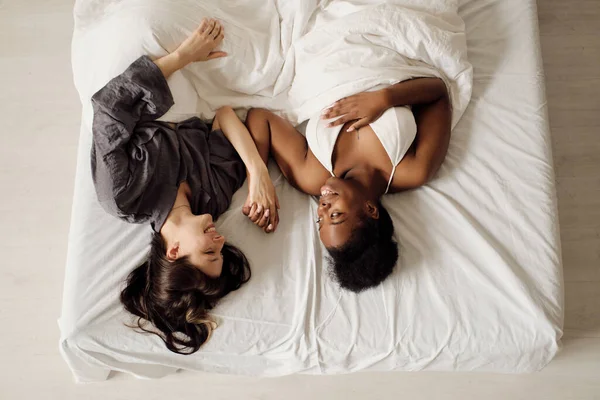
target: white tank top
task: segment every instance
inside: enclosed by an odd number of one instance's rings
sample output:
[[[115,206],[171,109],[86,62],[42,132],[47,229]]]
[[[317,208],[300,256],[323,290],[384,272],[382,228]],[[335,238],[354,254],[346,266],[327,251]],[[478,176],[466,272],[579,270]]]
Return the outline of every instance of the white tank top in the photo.
[[[403,158],[416,137],[417,127],[412,111],[409,107],[394,107],[385,111],[380,118],[369,124],[383,146],[389,157],[393,166],[386,190],[388,192],[397,166]],[[310,119],[306,127],[306,138],[310,149],[323,166],[334,176],[332,161],[333,151],[342,126],[328,127],[326,125],[336,119],[322,120],[320,114]]]

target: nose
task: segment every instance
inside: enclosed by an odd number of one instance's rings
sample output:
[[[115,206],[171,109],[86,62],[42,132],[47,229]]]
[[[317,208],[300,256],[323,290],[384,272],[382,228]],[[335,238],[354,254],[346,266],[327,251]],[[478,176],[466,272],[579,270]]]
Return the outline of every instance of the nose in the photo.
[[[214,237],[213,238],[214,243],[221,247],[223,246],[226,240],[227,239],[223,236],[218,234]]]
[[[331,203],[328,199],[324,198],[320,200],[319,208],[322,208],[326,210],[331,207]]]
[[[225,242],[225,238],[224,236],[220,236],[219,238],[214,240],[214,242],[216,246],[215,252],[220,253],[222,250],[224,246]]]

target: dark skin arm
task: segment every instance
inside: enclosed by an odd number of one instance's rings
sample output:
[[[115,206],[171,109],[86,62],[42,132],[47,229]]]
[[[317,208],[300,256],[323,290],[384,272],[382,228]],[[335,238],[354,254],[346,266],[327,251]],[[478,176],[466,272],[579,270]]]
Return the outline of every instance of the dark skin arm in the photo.
[[[324,119],[337,118],[331,125],[339,125],[356,120],[348,130],[356,129],[366,125],[380,117],[387,108],[411,105],[417,126],[417,134],[414,142],[409,151],[398,165],[389,191],[394,192],[418,187],[429,181],[436,174],[444,159],[449,146],[451,119],[451,109],[446,86],[440,78],[418,78],[399,83],[378,91],[360,93],[340,100],[332,105],[323,115]]]
[[[262,159],[267,164],[269,155],[273,157],[283,174],[293,187],[305,193],[312,195],[319,195],[321,186],[330,176],[329,172],[325,169],[310,150],[304,136],[293,127],[290,122],[265,109],[250,109],[245,123],[255,143]]]
[[[449,146],[451,126],[451,109],[449,100],[447,96],[443,97],[430,104],[413,107],[417,128],[417,135],[411,149],[397,166],[390,189],[392,193],[421,186],[431,180],[437,172],[445,158]]]

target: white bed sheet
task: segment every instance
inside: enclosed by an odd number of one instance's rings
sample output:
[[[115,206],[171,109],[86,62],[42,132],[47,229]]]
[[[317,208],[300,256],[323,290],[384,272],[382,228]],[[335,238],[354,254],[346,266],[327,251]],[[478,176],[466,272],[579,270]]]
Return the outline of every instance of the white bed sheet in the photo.
[[[238,374],[272,376],[294,373],[332,374],[364,370],[407,370],[528,372],[541,369],[552,359],[559,347],[563,321],[562,273],[553,170],[534,0],[464,0],[459,10],[467,29],[469,60],[475,68],[472,102],[454,131],[447,158],[436,180],[419,190],[385,197],[384,202],[393,217],[401,251],[400,268],[382,285],[359,295],[339,290],[329,277],[314,223],[316,202],[292,189],[275,168],[271,168],[282,204],[280,229],[276,235],[262,235],[239,212],[246,190],[244,186],[235,196],[231,210],[219,218],[219,225],[230,241],[241,246],[252,262],[253,277],[248,284],[225,299],[215,312],[220,325],[207,345],[191,357],[171,354],[157,337],[135,333],[123,324],[131,321],[118,302],[118,292],[127,273],[143,259],[148,228],[122,223],[104,214],[96,202],[89,171],[90,134],[82,125],[62,311],[60,350],[79,383],[106,379],[111,370],[128,372],[141,377],[161,377],[180,368]]]

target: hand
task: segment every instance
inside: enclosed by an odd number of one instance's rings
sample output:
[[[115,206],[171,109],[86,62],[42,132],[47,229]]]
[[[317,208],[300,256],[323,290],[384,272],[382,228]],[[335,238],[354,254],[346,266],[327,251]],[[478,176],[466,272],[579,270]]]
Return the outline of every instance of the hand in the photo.
[[[192,62],[196,62],[205,61],[227,56],[227,53],[220,51],[214,51],[221,43],[224,38],[224,31],[220,22],[214,19],[208,19],[204,18],[201,22],[199,26],[175,51],[178,55],[182,63],[186,65]]]
[[[389,107],[387,103],[384,91],[380,90],[381,91],[365,92],[344,98],[336,102],[330,107],[324,110],[322,115],[322,119],[329,119],[341,117],[327,125],[330,127],[344,124],[349,121],[358,120],[347,129],[347,131],[353,131],[367,125],[372,122],[378,119]]]
[[[280,207],[275,188],[270,178],[267,167],[263,165],[261,169],[248,175],[249,185],[249,194],[241,211],[254,223],[263,229],[266,233],[275,232],[279,222],[278,210]]]

